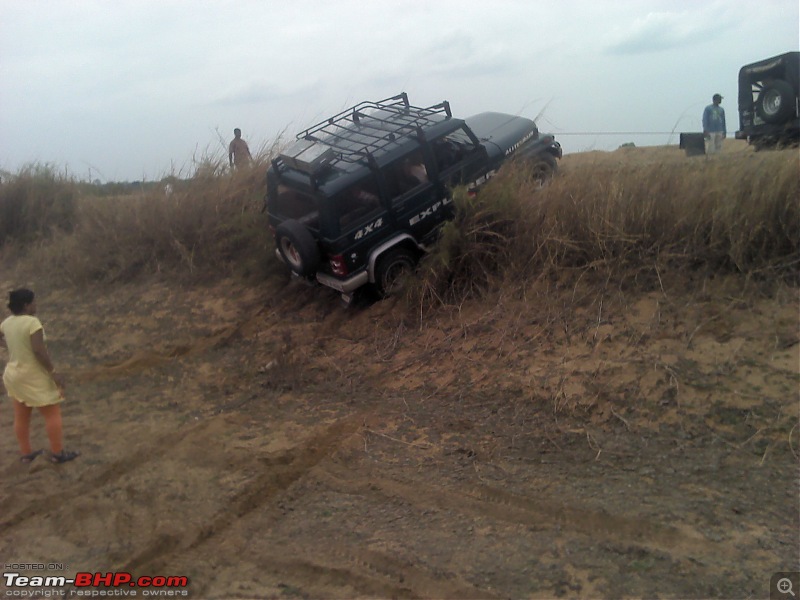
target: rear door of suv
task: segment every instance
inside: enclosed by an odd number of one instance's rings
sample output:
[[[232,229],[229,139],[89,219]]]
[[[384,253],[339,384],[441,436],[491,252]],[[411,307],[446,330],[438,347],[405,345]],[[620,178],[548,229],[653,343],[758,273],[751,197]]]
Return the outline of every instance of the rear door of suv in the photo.
[[[418,242],[424,244],[429,241],[438,225],[452,216],[452,202],[436,178],[436,170],[430,159],[420,147],[383,168],[382,173],[392,216],[396,231],[409,231]]]

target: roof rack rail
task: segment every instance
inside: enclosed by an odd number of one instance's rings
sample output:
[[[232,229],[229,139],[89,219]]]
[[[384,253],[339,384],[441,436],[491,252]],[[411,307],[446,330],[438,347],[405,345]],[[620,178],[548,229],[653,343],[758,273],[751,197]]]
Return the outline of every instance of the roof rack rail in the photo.
[[[324,148],[330,148],[335,155],[335,159],[329,154],[325,165],[337,159],[347,162],[357,162],[363,159],[370,160],[373,154],[406,135],[414,135],[421,136],[424,128],[452,117],[450,106],[447,101],[425,108],[413,106],[409,102],[407,94],[403,93],[378,101],[363,101],[299,133],[296,137],[300,145],[317,142]]]

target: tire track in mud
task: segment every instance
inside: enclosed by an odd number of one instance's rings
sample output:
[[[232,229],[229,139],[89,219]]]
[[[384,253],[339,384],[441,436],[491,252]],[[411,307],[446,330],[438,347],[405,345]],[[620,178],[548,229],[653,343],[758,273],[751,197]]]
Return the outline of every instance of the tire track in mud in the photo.
[[[340,556],[354,566],[381,577],[388,578],[408,588],[418,597],[478,599],[490,599],[498,597],[486,590],[478,588],[457,578],[454,574],[448,574],[448,578],[438,577],[426,570],[407,562],[403,562],[383,554],[372,551],[363,551],[355,552],[343,551]]]
[[[71,488],[61,488],[58,493],[36,499],[36,504],[28,505],[16,513],[9,515],[9,511],[14,507],[11,500],[0,503],[0,513],[9,516],[0,522],[0,533],[41,514],[46,514],[77,498],[82,497],[123,478],[133,471],[170,453],[190,437],[203,435],[214,423],[212,418],[178,433],[172,432],[145,448],[137,449],[136,460],[131,460],[130,455],[125,455],[105,466],[102,470],[87,481],[77,480]],[[44,468],[57,468],[54,464]]]
[[[225,535],[226,531],[249,513],[272,504],[276,498],[311,471],[318,472],[318,466],[360,431],[367,414],[354,414],[322,428],[300,445],[278,454],[256,457],[265,469],[203,525],[183,532],[161,531],[131,558],[115,568],[130,572],[159,572],[167,568],[175,555],[186,556]],[[354,587],[361,594],[385,597],[412,598],[438,597],[443,598],[495,598],[491,593],[461,580],[451,573],[441,576],[414,565],[374,551],[362,551],[340,546],[323,560],[316,559],[320,549],[296,549],[295,556],[288,556],[285,550],[279,555],[260,556],[261,563],[283,580],[295,581],[299,585],[312,581],[318,584],[327,582],[338,588]],[[93,481],[98,487],[126,474],[112,465]],[[163,447],[159,452],[147,453],[146,458],[151,460],[171,450]],[[208,585],[201,585],[192,591],[201,595],[208,592]],[[139,460],[134,468],[144,467],[144,461]],[[204,428],[193,428],[192,433],[200,433]]]
[[[288,488],[311,472],[317,473],[321,464],[360,431],[368,414],[356,414],[328,425],[300,445],[282,453],[256,458],[265,468],[264,472],[250,482],[205,524],[186,533],[161,532],[132,558],[116,568],[130,572],[159,572],[169,568],[176,555],[184,558],[209,543],[216,543],[233,526],[253,511],[267,507]],[[375,551],[357,550],[341,545],[322,559],[318,558],[319,548],[284,548],[280,555],[261,554],[259,564],[282,581],[291,581],[302,587],[312,580],[314,585],[327,584],[340,589],[353,587],[360,594],[384,597],[489,599],[497,597],[460,579],[453,572],[443,576]],[[192,592],[202,595],[209,593],[209,584],[198,583]],[[266,516],[267,521],[280,518],[278,513]]]
[[[473,600],[492,600],[500,597],[487,590],[476,587],[450,573],[445,577],[434,574],[425,569],[374,551],[362,551],[354,552],[343,549],[331,556],[329,561],[320,561],[301,558],[288,558],[284,556],[262,555],[264,569],[272,573],[283,581],[294,581],[300,586],[307,586],[312,580],[315,586],[340,589],[355,588],[359,593],[369,596],[400,598],[433,598]],[[289,548],[293,554],[301,557],[318,554],[314,549]]]
[[[339,465],[329,464],[315,473],[325,485],[338,491],[366,496],[373,495],[402,499],[412,505],[424,508],[436,507],[513,523],[551,528],[561,527],[584,535],[597,536],[662,552],[675,553],[690,557],[729,554],[722,545],[716,544],[690,528],[667,525],[585,509],[576,508],[521,496],[482,484],[458,489],[433,487],[419,481],[404,481],[375,474],[364,476],[362,468],[359,478],[353,477],[353,472]]]
[[[215,334],[204,337],[192,344],[175,345],[161,351],[148,350],[137,352],[123,361],[102,365],[77,372],[74,377],[76,382],[81,383],[111,379],[164,365],[178,359],[201,355],[213,349],[224,345],[242,330],[248,319],[245,319],[238,323],[224,328]],[[263,307],[249,317],[253,318],[258,316],[264,311]]]
[[[117,568],[131,572],[138,569],[150,572],[158,571],[162,563],[173,551],[189,552],[223,533],[237,521],[249,513],[271,502],[275,496],[279,495],[304,476],[325,458],[331,454],[360,429],[364,421],[364,415],[357,414],[339,420],[323,428],[301,445],[275,457],[261,459],[266,469],[234,496],[204,525],[180,536],[163,535],[153,540],[142,550]]]
[[[267,304],[268,298],[259,299],[256,309],[243,310],[245,315],[213,334],[207,335],[189,344],[168,345],[164,350],[141,350],[123,360],[76,371],[72,377],[78,384],[118,377],[161,366],[178,359],[198,356],[224,345],[237,335],[245,333],[247,326],[268,312],[267,318],[287,312],[295,313],[298,307],[289,297],[277,303]],[[312,299],[311,303],[324,304],[326,299]]]

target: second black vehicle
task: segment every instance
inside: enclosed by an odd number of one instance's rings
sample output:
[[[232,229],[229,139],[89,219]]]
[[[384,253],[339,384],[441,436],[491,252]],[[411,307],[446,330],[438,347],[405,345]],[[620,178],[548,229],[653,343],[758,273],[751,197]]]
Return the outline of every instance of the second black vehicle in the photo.
[[[356,290],[369,285],[382,295],[390,294],[399,276],[412,268],[435,240],[440,226],[454,215],[452,189],[463,184],[474,190],[489,179],[510,158],[527,161],[535,176],[543,182],[553,176],[563,151],[552,135],[540,135],[534,120],[495,112],[482,113],[466,119],[453,118],[448,101],[425,108],[411,106],[405,93],[380,101],[364,101],[298,134],[296,142],[273,160],[267,174],[267,208],[269,223],[275,238],[277,254],[294,274],[338,290],[347,301]]]
[[[736,139],[746,139],[757,149],[778,148],[788,146],[796,146],[800,140],[800,51],[786,53],[743,66],[739,72],[738,108],[739,112],[740,128],[736,133]]]

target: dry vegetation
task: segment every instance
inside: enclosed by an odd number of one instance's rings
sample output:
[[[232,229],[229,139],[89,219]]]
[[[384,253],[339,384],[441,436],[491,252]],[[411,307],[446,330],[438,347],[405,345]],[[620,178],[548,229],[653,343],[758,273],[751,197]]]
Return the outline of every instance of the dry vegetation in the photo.
[[[800,252],[799,161],[795,151],[756,153],[740,149],[712,160],[686,158],[676,148],[630,149],[565,158],[560,177],[541,190],[518,164],[507,168],[475,199],[457,191],[458,217],[446,227],[439,248],[422,264],[421,283],[411,292],[419,299],[452,302],[504,285],[522,283],[571,269],[651,282],[664,266],[735,274],[797,283]],[[191,179],[176,182],[170,194],[161,185],[121,196],[99,196],[89,187],[40,165],[23,170],[0,188],[0,237],[5,257],[22,259],[33,272],[56,274],[73,283],[125,282],[150,273],[197,281],[232,274],[262,278],[273,270],[272,244],[262,207],[266,153],[247,170],[231,173],[218,162],[204,161]],[[641,156],[633,162],[623,155],[632,151]]]
[[[144,275],[157,274],[186,281],[202,281],[232,272],[245,276],[263,274],[264,260],[268,255],[264,216],[262,212],[265,162],[260,159],[248,169],[232,173],[220,162],[206,161],[198,167],[193,177],[183,180],[172,178],[121,194],[106,195],[101,188],[78,182],[47,167],[39,166],[23,170],[0,188],[0,205],[4,208],[0,232],[4,255],[22,261],[27,269],[78,285],[94,282],[114,283],[131,281]]]
[[[800,212],[798,204],[798,157],[795,152],[765,153],[738,152],[715,160],[689,159],[665,147],[635,163],[622,158],[627,149],[608,155],[599,154],[568,163],[562,174],[543,190],[520,168],[506,169],[482,195],[472,199],[462,194],[459,198],[461,210],[456,221],[446,227],[442,241],[425,274],[427,295],[451,300],[504,283],[523,282],[573,268],[622,277],[638,277],[649,274],[657,279],[659,270],[666,266],[797,281],[800,252]]]

